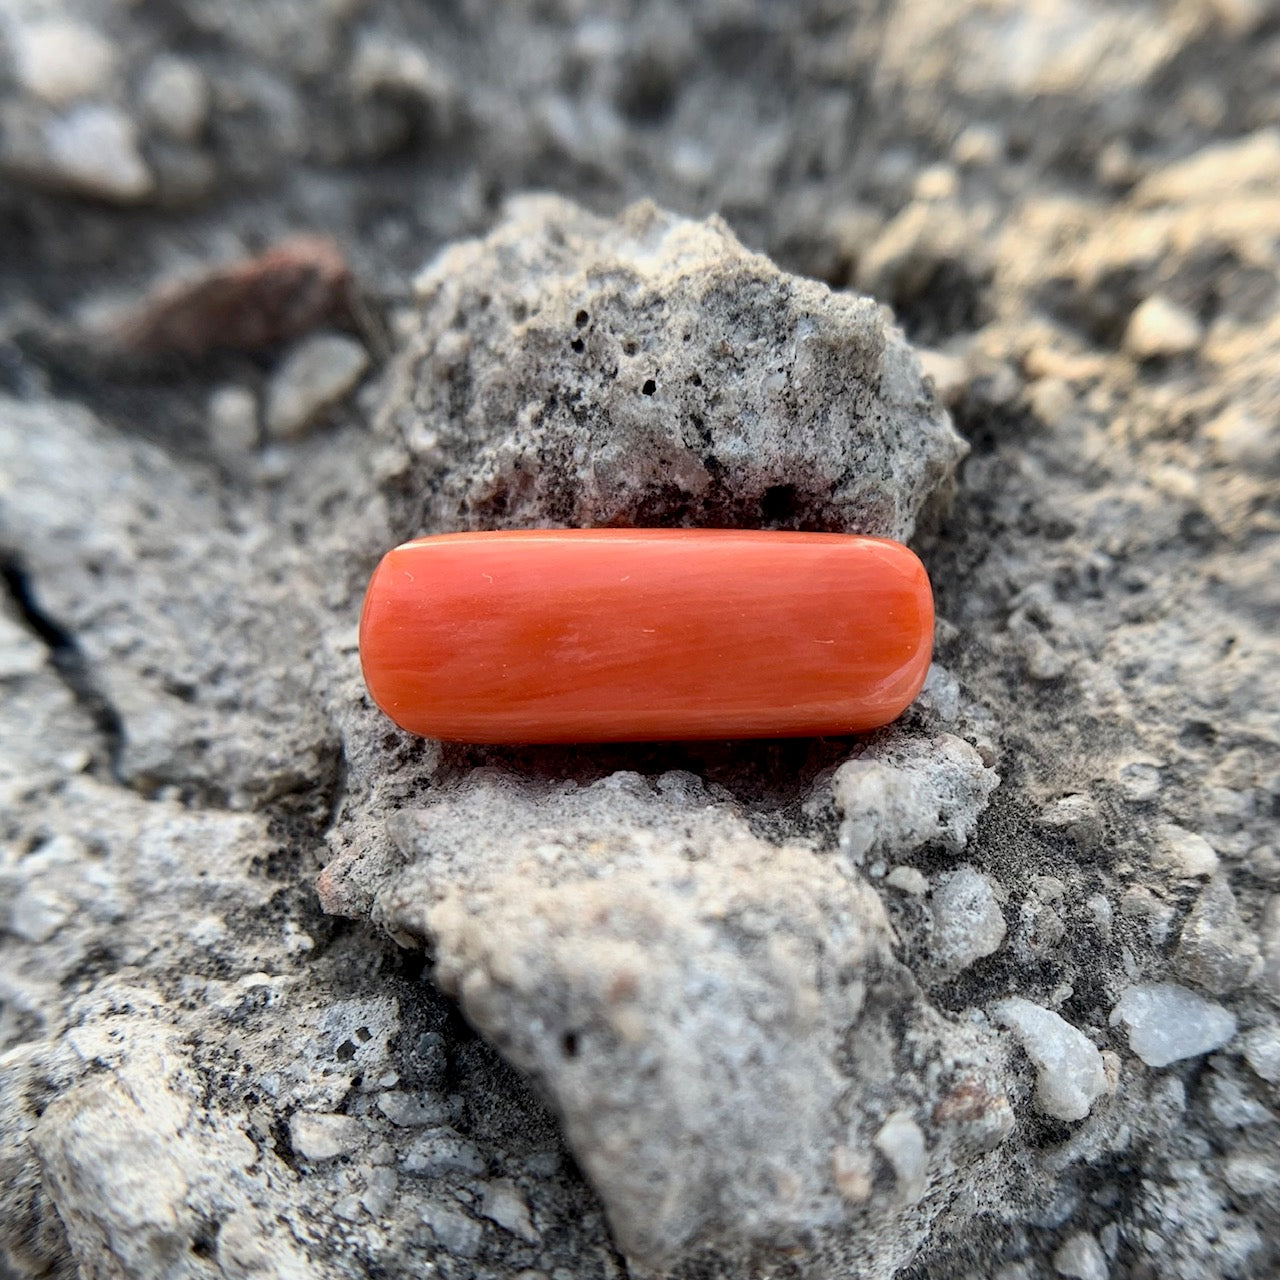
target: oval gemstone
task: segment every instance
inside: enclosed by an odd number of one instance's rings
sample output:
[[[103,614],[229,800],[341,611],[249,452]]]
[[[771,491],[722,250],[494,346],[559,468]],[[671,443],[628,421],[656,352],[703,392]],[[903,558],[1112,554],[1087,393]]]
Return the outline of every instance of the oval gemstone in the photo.
[[[476,743],[552,743],[848,734],[880,727],[895,719],[917,695],[931,660],[934,614],[929,578],[917,556],[898,542],[850,535],[759,531],[606,529],[447,534],[408,542],[387,553],[371,578],[360,625],[360,652],[366,682],[375,703],[403,729],[433,738]]]

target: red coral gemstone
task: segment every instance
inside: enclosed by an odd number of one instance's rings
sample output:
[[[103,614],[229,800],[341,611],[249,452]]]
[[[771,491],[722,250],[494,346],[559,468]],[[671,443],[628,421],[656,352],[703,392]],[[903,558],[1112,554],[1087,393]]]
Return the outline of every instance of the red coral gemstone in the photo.
[[[401,727],[424,736],[465,742],[534,743],[827,735],[867,731],[895,720],[918,693],[930,664],[934,621],[932,594],[924,566],[908,548],[892,541],[847,535],[756,531],[607,529],[450,534],[408,542],[386,554],[371,579],[360,624],[360,652],[366,682],[375,703]]]

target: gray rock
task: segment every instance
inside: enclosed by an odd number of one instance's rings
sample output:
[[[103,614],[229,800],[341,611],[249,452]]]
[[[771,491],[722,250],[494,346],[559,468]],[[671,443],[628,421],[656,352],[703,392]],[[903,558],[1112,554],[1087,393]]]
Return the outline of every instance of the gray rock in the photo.
[[[438,1130],[425,1133],[409,1142],[405,1148],[400,1166],[405,1173],[430,1178],[437,1178],[449,1174],[479,1175],[485,1172],[486,1162],[483,1155],[475,1145],[451,1130]]]
[[[1231,993],[1260,974],[1262,962],[1257,940],[1240,916],[1234,895],[1225,877],[1216,877],[1205,887],[1183,924],[1175,956],[1175,966],[1182,977],[1211,993],[1221,995]]]
[[[890,1115],[873,1139],[875,1146],[892,1168],[897,1182],[897,1196],[906,1204],[915,1204],[923,1194],[927,1183],[928,1154],[924,1135],[920,1128],[907,1112],[899,1111]]]
[[[1220,1005],[1206,1000],[1184,987],[1169,983],[1131,985],[1124,992],[1111,1014],[1111,1025],[1126,1024],[1131,1048],[1148,1066],[1163,1067],[1174,1062],[1208,1053],[1228,1043],[1235,1034],[1237,1024],[1233,1015]]]
[[[1038,820],[1045,828],[1066,834],[1086,853],[1095,851],[1103,840],[1104,824],[1097,802],[1089,795],[1074,794],[1061,797],[1041,808]]]
[[[874,855],[896,857],[936,841],[953,854],[963,849],[999,781],[998,773],[985,766],[977,751],[962,739],[949,733],[926,738],[896,733],[875,739],[838,768],[830,783],[837,810],[842,814],[840,841],[842,850],[859,863]]]
[[[302,1158],[313,1161],[328,1160],[350,1153],[361,1144],[364,1134],[362,1125],[355,1118],[340,1114],[298,1112],[290,1120],[290,1136],[293,1149]]]
[[[162,133],[177,142],[194,143],[199,139],[207,124],[212,104],[209,83],[197,64],[178,56],[162,55],[155,60],[147,70],[139,87],[140,104],[150,123]]]
[[[1096,1238],[1088,1233],[1078,1232],[1070,1236],[1055,1253],[1053,1258],[1054,1270],[1058,1275],[1078,1280],[1106,1280],[1111,1273],[1106,1258]]]
[[[64,17],[49,16],[19,20],[10,27],[17,81],[27,93],[53,107],[65,106],[79,99],[101,97],[111,93],[118,54],[110,40],[93,26]]]
[[[1174,824],[1161,824],[1154,832],[1155,839],[1154,858],[1159,866],[1166,868],[1178,876],[1186,878],[1210,877],[1217,871],[1219,863],[1217,853],[1204,837]]]
[[[1133,313],[1124,334],[1124,348],[1138,359],[1185,355],[1195,351],[1203,340],[1203,330],[1197,319],[1183,308],[1160,295],[1153,295],[1142,302]]]
[[[991,1011],[999,1021],[1012,1028],[1037,1071],[1036,1103],[1046,1114],[1065,1121],[1080,1121],[1088,1115],[1095,1101],[1107,1091],[1108,1082],[1102,1055],[1091,1040],[1056,1013],[1023,999],[1013,998],[996,1003]]]
[[[880,1205],[919,1200],[927,1180],[922,1165],[898,1176],[912,1194],[890,1188],[850,1205],[836,1179],[836,1152],[868,1148],[885,1116],[902,1111],[922,1086],[904,1056],[909,1042],[969,1065],[975,1089],[999,1096],[982,1043],[913,1001],[891,954],[887,923],[875,894],[800,847],[770,845],[751,835],[731,805],[687,776],[665,775],[654,784],[620,773],[587,787],[537,787],[496,771],[479,771],[421,812],[401,812],[392,828],[410,863],[379,894],[376,913],[394,934],[429,944],[441,985],[459,998],[468,1017],[551,1097],[578,1160],[602,1195],[618,1242],[632,1257],[658,1263],[697,1243],[793,1238],[847,1219],[852,1228]],[[931,1168],[955,1170],[969,1158],[956,1126],[941,1119],[930,1126]]]
[[[1262,926],[1260,932],[1260,941],[1263,959],[1262,980],[1275,997],[1280,998],[1280,894],[1273,894],[1267,900],[1262,916]]]
[[[1005,938],[1006,925],[992,880],[971,866],[962,866],[941,876],[932,893],[931,906],[933,916],[932,949],[935,961],[944,968],[957,971],[998,950]]]
[[[480,1250],[484,1232],[483,1226],[455,1206],[443,1202],[429,1205],[423,1215],[423,1220],[440,1246],[453,1256],[466,1259],[474,1257]]]
[[[486,1188],[480,1209],[482,1215],[508,1232],[530,1243],[537,1243],[541,1238],[530,1217],[528,1205],[518,1190],[509,1184],[491,1182]]]
[[[397,370],[399,382],[386,411],[401,440],[414,491],[433,495],[417,516],[433,527],[646,524],[813,527],[906,538],[923,509],[945,491],[965,447],[925,387],[913,352],[873,302],[781,273],[768,259],[744,249],[721,219],[693,223],[641,203],[611,223],[557,198],[520,199],[488,238],[450,247],[416,280],[420,319]]]
[[[1269,1083],[1280,1083],[1280,1025],[1256,1027],[1243,1038],[1243,1053],[1246,1061],[1258,1076]]]
[[[412,1094],[397,1090],[389,1090],[378,1095],[377,1104],[379,1111],[396,1125],[407,1127],[440,1124],[449,1118],[449,1108],[442,1105],[439,1099],[429,1094]]]
[[[232,384],[217,387],[210,395],[208,405],[208,429],[211,447],[220,460],[232,466],[243,468],[251,455],[256,451],[259,441],[258,407],[256,398],[248,388]]]
[[[271,437],[282,440],[295,440],[317,423],[325,411],[342,401],[355,387],[368,369],[369,357],[364,347],[356,340],[338,333],[318,333],[301,340],[287,355],[275,373],[269,386],[265,414],[266,425]]]
[[[152,194],[156,182],[140,152],[136,124],[127,114],[112,106],[88,103],[70,108],[65,114],[48,117],[42,128],[41,149],[26,165],[34,178],[43,183],[102,200],[127,204],[140,201]]]
[[[1224,1179],[1234,1194],[1247,1198],[1276,1195],[1280,1190],[1280,1161],[1266,1155],[1241,1154],[1230,1157],[1224,1164],[1223,1173]]]

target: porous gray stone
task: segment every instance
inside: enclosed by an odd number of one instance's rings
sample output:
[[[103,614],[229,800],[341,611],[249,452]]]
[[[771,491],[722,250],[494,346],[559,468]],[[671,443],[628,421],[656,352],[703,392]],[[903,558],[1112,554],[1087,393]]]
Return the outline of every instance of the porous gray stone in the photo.
[[[586,787],[535,785],[495,770],[478,770],[424,810],[403,810],[392,826],[407,863],[376,897],[375,914],[394,935],[429,946],[437,978],[481,1031],[540,1085],[556,1109],[578,1160],[604,1199],[615,1236],[626,1254],[649,1265],[669,1262],[693,1245],[731,1247],[801,1240],[815,1230],[868,1228],[877,1215],[920,1201],[927,1187],[960,1172],[986,1144],[972,1139],[993,1112],[995,1142],[1007,1132],[989,1043],[920,1004],[892,955],[888,924],[875,893],[802,846],[777,846],[753,836],[730,801],[689,775],[667,774],[652,781],[619,772]],[[895,1176],[851,1200],[840,1174],[849,1157],[874,1146],[888,1153]],[[935,1066],[983,1105],[959,1119],[919,1109]],[[910,1159],[883,1135],[886,1123],[915,1133]]]
[[[398,365],[399,386],[386,410],[403,443],[418,520],[428,528],[680,524],[817,528],[907,538],[923,509],[944,492],[966,448],[925,386],[913,351],[875,302],[785,274],[766,258],[745,250],[720,218],[696,223],[639,203],[611,222],[555,197],[516,200],[490,236],[448,248],[416,280],[420,317]]]

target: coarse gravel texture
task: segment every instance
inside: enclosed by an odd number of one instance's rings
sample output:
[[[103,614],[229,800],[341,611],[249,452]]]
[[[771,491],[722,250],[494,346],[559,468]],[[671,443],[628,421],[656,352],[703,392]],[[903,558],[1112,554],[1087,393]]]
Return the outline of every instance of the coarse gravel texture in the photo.
[[[13,1277],[814,1277],[1271,1277],[1280,1267],[1280,417],[1280,19],[1260,0],[581,3],[12,0],[0,14],[0,1269]],[[432,529],[613,522],[845,529],[908,537],[930,567],[940,611],[935,669],[901,725],[863,740],[469,750],[407,739],[363,699],[354,636],[363,583],[389,544]],[[228,351],[197,323],[175,351],[110,326],[201,278],[270,294],[274,345]],[[347,280],[312,235],[333,237],[351,267]]]

